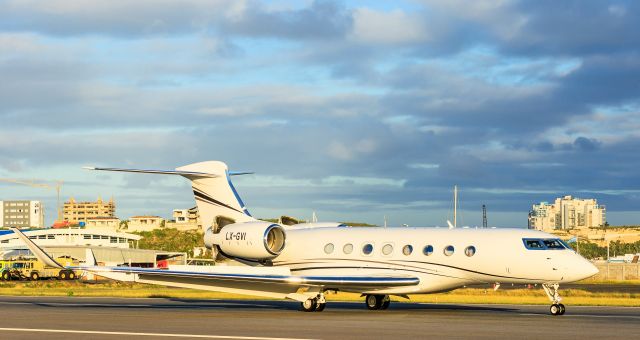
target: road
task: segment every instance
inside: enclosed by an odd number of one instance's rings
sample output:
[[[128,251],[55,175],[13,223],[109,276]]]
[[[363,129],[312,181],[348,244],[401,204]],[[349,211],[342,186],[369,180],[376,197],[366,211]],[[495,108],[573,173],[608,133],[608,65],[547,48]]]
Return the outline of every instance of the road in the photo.
[[[231,300],[134,299],[62,297],[21,297],[1,296],[0,303],[2,314],[0,321],[0,338],[23,339],[143,339],[207,338],[216,339],[351,339],[394,338],[479,338],[487,339],[506,338],[573,339],[610,338],[631,339],[640,334],[640,308],[618,307],[590,307],[568,306],[565,316],[550,316],[546,306],[502,305],[455,305],[404,303],[393,303],[388,311],[367,311],[363,303],[341,302],[330,302],[323,313],[307,313],[298,311],[298,303],[285,301]]]

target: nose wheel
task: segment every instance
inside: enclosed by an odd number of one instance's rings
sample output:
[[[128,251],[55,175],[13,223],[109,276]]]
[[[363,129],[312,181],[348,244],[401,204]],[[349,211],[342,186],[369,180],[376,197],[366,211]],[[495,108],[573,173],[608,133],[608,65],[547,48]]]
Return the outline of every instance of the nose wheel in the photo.
[[[555,316],[556,315],[563,315],[565,312],[565,307],[564,305],[560,303],[561,304],[552,304],[550,307],[550,313]]]
[[[562,300],[559,294],[559,284],[542,284],[543,289],[552,303],[550,307],[550,314],[556,316],[565,314],[565,305],[559,302]]]

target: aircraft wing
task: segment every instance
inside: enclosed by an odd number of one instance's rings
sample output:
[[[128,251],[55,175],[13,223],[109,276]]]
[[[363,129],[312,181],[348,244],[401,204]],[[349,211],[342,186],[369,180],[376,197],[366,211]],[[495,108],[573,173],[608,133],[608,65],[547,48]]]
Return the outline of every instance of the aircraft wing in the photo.
[[[355,276],[300,276],[292,275],[287,267],[262,267],[240,266],[177,266],[167,269],[128,267],[117,267],[95,266],[95,258],[92,251],[87,249],[87,265],[67,268],[87,272],[100,276],[120,281],[142,283],[184,288],[252,295],[276,298],[287,298],[299,301],[304,301],[318,293],[325,290],[366,291],[380,291],[397,287],[418,285],[419,281],[417,277],[399,275]],[[19,238],[23,240],[32,253],[47,265],[62,268],[58,263],[19,230],[12,228]]]
[[[280,267],[279,268],[234,266],[211,266],[208,271],[179,270],[147,268],[90,266],[73,268],[79,270],[84,270],[93,274],[116,280],[204,290],[244,294],[278,298],[288,298],[300,301],[308,299],[306,292],[314,293],[323,290],[336,290],[359,291],[384,290],[397,287],[418,285],[419,281],[418,277],[403,276],[303,276],[287,275],[289,269]]]

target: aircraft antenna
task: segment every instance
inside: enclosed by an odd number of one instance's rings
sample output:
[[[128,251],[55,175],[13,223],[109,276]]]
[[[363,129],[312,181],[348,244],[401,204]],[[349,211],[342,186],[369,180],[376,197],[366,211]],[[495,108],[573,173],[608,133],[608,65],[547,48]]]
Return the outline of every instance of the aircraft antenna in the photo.
[[[483,228],[488,228],[487,221],[487,216],[486,205],[483,204],[482,206],[483,218],[482,220],[483,224]]]

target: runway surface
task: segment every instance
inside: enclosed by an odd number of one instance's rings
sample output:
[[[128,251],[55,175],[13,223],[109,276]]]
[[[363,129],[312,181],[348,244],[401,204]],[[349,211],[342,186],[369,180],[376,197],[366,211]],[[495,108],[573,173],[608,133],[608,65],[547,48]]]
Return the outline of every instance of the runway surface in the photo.
[[[0,300],[0,338],[23,339],[159,339],[199,338],[220,339],[361,339],[384,338],[514,338],[565,339],[610,338],[631,339],[640,334],[640,308],[568,306],[565,316],[550,316],[547,306],[499,305],[454,305],[407,303],[393,303],[387,311],[368,311],[363,303],[329,302],[324,312],[305,313],[298,310],[298,303],[285,301],[268,301],[156,299],[135,299],[56,297],[14,297],[2,296]]]

